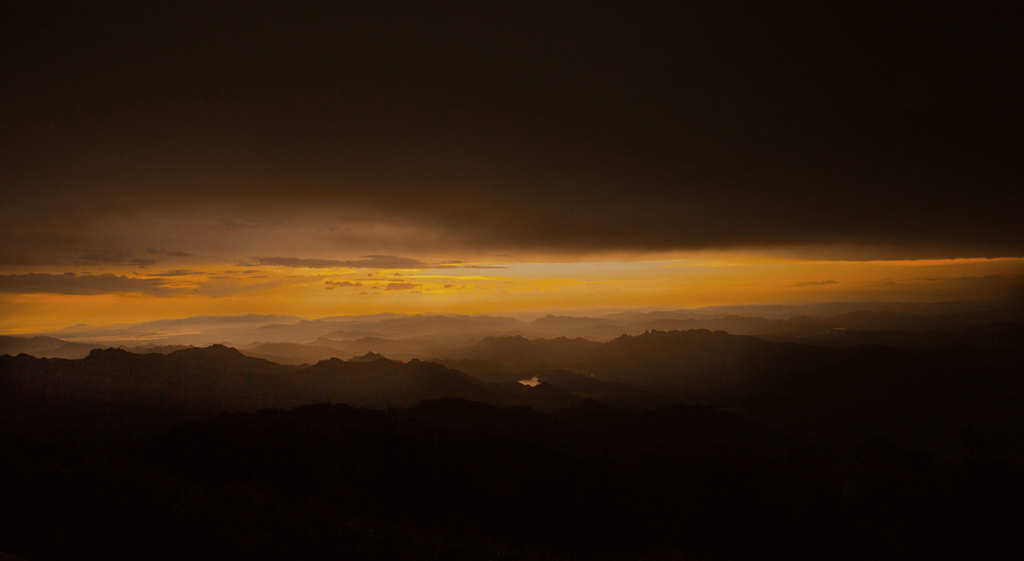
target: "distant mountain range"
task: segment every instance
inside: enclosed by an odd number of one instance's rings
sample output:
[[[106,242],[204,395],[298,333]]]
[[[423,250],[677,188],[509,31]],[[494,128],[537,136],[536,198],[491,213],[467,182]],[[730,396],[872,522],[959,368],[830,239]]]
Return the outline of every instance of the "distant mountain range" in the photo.
[[[84,548],[118,558],[144,558],[158,542],[164,558],[181,558],[200,545],[249,558],[420,558],[427,549],[441,558],[502,558],[515,543],[543,553],[518,558],[603,558],[608,551],[644,552],[654,558],[696,558],[709,551],[725,551],[723,558],[761,558],[766,544],[781,544],[812,559],[842,543],[845,557],[858,560],[902,542],[930,548],[937,558],[947,546],[934,540],[936,526],[1016,537],[1014,520],[1003,515],[1024,497],[1021,483],[1024,383],[1020,370],[1024,331],[1011,324],[993,324],[971,336],[959,335],[930,346],[826,346],[784,342],[707,330],[651,331],[606,340],[490,336],[429,360],[394,360],[376,353],[299,365],[282,365],[221,345],[140,353],[112,348],[92,350],[79,359],[0,355],[0,473],[5,500],[17,514],[1,535],[14,551],[64,559]],[[37,340],[40,350],[59,348],[63,341]],[[957,551],[976,551],[978,541],[971,537]],[[814,531],[793,535],[794,520]],[[267,351],[306,352],[285,346]]]
[[[439,364],[414,359],[407,362],[395,361],[372,353],[346,361],[333,358],[308,366],[288,366],[246,356],[232,348],[216,345],[205,348],[191,348],[162,353],[137,354],[119,349],[94,349],[83,359],[36,358],[26,355],[0,357],[0,385],[4,415],[19,424],[32,424],[47,419],[80,415],[104,422],[136,424],[146,426],[222,412],[280,408],[320,402],[331,402],[378,408],[406,407],[427,399],[455,397],[499,404],[516,404],[548,409],[580,400],[547,384],[532,388],[512,381],[504,383],[486,382]]]
[[[567,337],[607,342],[621,335],[638,335],[650,330],[665,331],[703,329],[775,340],[829,346],[883,345],[907,347],[933,348],[968,342],[975,347],[1006,346],[1000,325],[1010,324],[1011,332],[1018,321],[1015,311],[968,303],[924,304],[853,304],[840,303],[802,306],[741,306],[679,310],[615,312],[597,316],[546,315],[528,321],[509,317],[478,315],[409,315],[387,314],[334,317],[313,320],[271,315],[208,316],[101,327],[79,326],[33,336],[0,336],[0,354],[30,354],[37,357],[82,358],[92,349],[113,347],[142,352],[166,352],[186,347],[219,344],[235,347],[247,354],[285,364],[310,364],[330,358],[347,358],[373,352],[403,360],[451,355],[488,337],[522,336],[530,339]]]
[[[771,341],[704,330],[628,334],[603,343],[580,338],[530,339],[519,336],[489,338],[431,361],[395,361],[373,353],[347,360],[326,359],[309,366],[289,366],[247,356],[232,348],[218,345],[159,353],[139,354],[117,349],[95,350],[78,360],[34,358],[26,355],[0,357],[0,374],[7,413],[29,418],[58,411],[101,413],[138,420],[176,419],[219,412],[286,407],[318,402],[331,402],[379,408],[409,406],[425,399],[453,397],[504,405],[523,405],[553,411],[589,399],[637,409],[676,403],[704,403],[774,423],[814,426],[834,422],[854,422],[898,430],[903,426],[933,423],[936,431],[949,410],[968,411],[978,423],[1012,411],[1014,400],[1024,398],[1018,346],[990,349],[963,346],[939,351],[871,346],[837,348]],[[1023,341],[1019,330],[1003,334],[1007,341]],[[915,418],[904,415],[906,403],[914,403]]]
[[[0,336],[0,355],[5,354],[9,355],[28,354],[38,357],[59,358],[81,358],[87,355],[96,346],[88,343],[75,343],[52,337],[42,336],[21,337],[11,336]]]

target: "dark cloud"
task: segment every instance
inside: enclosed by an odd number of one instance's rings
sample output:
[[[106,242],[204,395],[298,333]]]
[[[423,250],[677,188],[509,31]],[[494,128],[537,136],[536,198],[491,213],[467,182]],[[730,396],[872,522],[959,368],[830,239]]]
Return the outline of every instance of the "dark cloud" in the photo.
[[[403,290],[407,290],[416,288],[420,286],[419,284],[407,282],[390,282],[385,286],[385,290],[390,291]]]
[[[506,267],[498,265],[466,264],[460,261],[450,261],[438,263],[427,262],[413,258],[388,255],[368,255],[358,259],[348,260],[285,257],[279,257],[257,258],[258,263],[264,265],[315,268],[369,268],[392,269],[397,268],[420,269],[452,269],[456,268],[475,269],[501,269]],[[401,273],[393,273],[393,276],[401,276]]]
[[[160,273],[151,273],[147,276],[158,277],[172,277],[192,275],[201,273],[199,271],[195,271],[187,269],[173,269],[175,270],[170,270]]]
[[[169,250],[162,248],[146,248],[147,253],[154,255],[170,257],[192,257],[193,254],[183,251],[179,251]]]
[[[146,267],[156,263],[155,259],[143,257],[136,257],[113,251],[98,251],[81,254],[78,258],[78,261],[89,264],[128,264],[140,267]]]
[[[325,281],[325,288],[328,290],[332,290],[336,288],[353,287],[357,287],[362,286],[362,282],[340,281]]]
[[[258,263],[264,265],[292,267],[324,268],[345,267],[345,261],[326,259],[300,258],[278,257],[270,257],[268,258],[257,258]]]
[[[170,5],[134,14],[78,11],[15,15],[2,52],[7,86],[0,93],[2,206],[0,213],[0,262],[33,262],[40,253],[73,263],[66,249],[116,246],[126,264],[145,257],[280,255],[266,259],[290,266],[415,267],[424,264],[299,259],[295,247],[310,255],[478,255],[812,246],[815,256],[1024,256],[1024,179],[1018,145],[1024,119],[1022,79],[1012,69],[1022,59],[1015,11],[889,6],[882,12],[852,4],[820,3],[793,10],[767,3],[738,7],[706,4],[660,8],[543,8],[451,13],[426,8],[407,12],[288,14],[255,4],[243,12],[209,6],[199,13]]]
[[[199,284],[200,285],[190,291],[194,294],[215,298],[260,292],[291,284],[299,283],[303,280],[294,278],[271,280],[255,283],[248,283],[236,277],[224,275],[216,275]],[[246,277],[247,280],[254,277]]]
[[[258,262],[263,265],[294,267],[323,268],[425,268],[429,265],[417,259],[386,255],[367,255],[360,259],[350,260],[281,257],[259,258]]]
[[[835,280],[822,280],[820,281],[810,281],[797,283],[792,286],[797,287],[808,287],[819,286],[836,285],[840,283]]]
[[[109,274],[95,275],[77,275],[73,273],[56,274],[36,273],[0,275],[0,292],[17,293],[49,293],[83,295],[92,295],[110,293],[138,293],[154,295],[170,295],[173,291],[164,286],[161,279],[137,278]]]
[[[452,269],[456,268],[463,269],[503,269],[507,267],[500,265],[478,264],[468,264],[461,261],[448,261],[432,265],[430,268],[441,269]]]
[[[1003,275],[995,274],[990,275],[972,276],[944,277],[932,277],[924,278],[925,281],[940,282],[954,282],[967,281],[971,282],[976,281],[999,281],[1004,279]]]

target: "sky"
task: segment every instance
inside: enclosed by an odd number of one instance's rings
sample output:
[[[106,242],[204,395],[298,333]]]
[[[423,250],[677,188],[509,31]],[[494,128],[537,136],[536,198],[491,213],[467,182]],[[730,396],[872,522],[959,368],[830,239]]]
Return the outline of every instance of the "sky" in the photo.
[[[242,9],[163,3],[108,9],[98,4],[34,13],[29,5],[11,10],[0,51],[7,85],[0,94],[0,190],[0,332],[29,333],[80,323],[114,323],[201,314],[280,313],[309,317],[376,312],[493,313],[531,310],[875,300],[923,301],[1012,298],[1021,293],[1024,247],[1019,130],[1023,130],[1016,8],[960,10],[791,5],[673,8],[546,6],[543,10],[439,4],[400,12],[395,6],[341,11],[329,5],[287,6],[252,2]]]

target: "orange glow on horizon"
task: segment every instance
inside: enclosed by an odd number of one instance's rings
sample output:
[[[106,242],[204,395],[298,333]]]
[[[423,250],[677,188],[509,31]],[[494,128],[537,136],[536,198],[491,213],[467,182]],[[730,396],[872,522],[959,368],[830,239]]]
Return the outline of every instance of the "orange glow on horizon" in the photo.
[[[200,315],[281,314],[310,318],[377,313],[504,313],[589,308],[678,307],[771,303],[806,303],[832,301],[929,301],[998,298],[1001,292],[1020,284],[1024,258],[873,261],[822,261],[723,253],[647,261],[553,262],[516,262],[496,264],[486,269],[453,266],[427,269],[391,269],[319,268],[198,264],[172,271],[99,269],[94,267],[75,274],[110,274],[159,283],[159,289],[149,293],[118,292],[94,294],[0,293],[0,332],[29,333],[58,329],[81,322],[98,325]]]

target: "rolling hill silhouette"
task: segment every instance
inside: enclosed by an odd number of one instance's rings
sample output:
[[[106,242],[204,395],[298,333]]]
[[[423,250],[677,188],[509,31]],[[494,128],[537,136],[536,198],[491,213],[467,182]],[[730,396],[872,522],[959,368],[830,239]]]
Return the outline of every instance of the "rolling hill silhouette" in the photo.
[[[42,336],[23,337],[11,336],[0,336],[0,355],[5,354],[15,355],[20,354],[29,354],[37,357],[54,358],[83,358],[96,346],[86,343],[75,343],[52,337]]]
[[[941,446],[945,435],[959,433],[970,422],[989,427],[1018,427],[1023,423],[1013,414],[1013,403],[1024,398],[1024,381],[1019,375],[1020,353],[1009,341],[1022,341],[1021,330],[1007,327],[999,331],[1004,343],[991,349],[966,343],[938,349],[902,348],[878,346],[828,347],[769,341],[757,338],[702,330],[645,333],[637,336],[622,336],[605,343],[576,339],[531,340],[520,337],[488,338],[440,362],[484,379],[509,380],[543,376],[546,370],[565,370],[578,373],[598,382],[619,384],[655,396],[691,403],[703,403],[743,413],[766,421],[801,427],[805,430],[849,433],[883,431],[907,440]]]
[[[443,558],[519,557],[529,559],[673,557],[762,558],[766,547],[784,550],[793,558],[861,558],[878,553],[976,554],[1014,534],[1006,519],[990,515],[1024,499],[1020,370],[1018,329],[1002,325],[999,345],[952,344],[943,348],[803,345],[702,330],[645,333],[602,341],[489,337],[440,361],[395,361],[376,353],[304,366],[283,366],[221,345],[144,354],[100,348],[77,360],[0,356],[0,444],[7,455],[0,471],[7,505],[20,515],[0,535],[13,552],[41,558],[67,557],[77,550],[102,551],[112,558],[179,558],[198,547],[203,553],[250,557]]]

